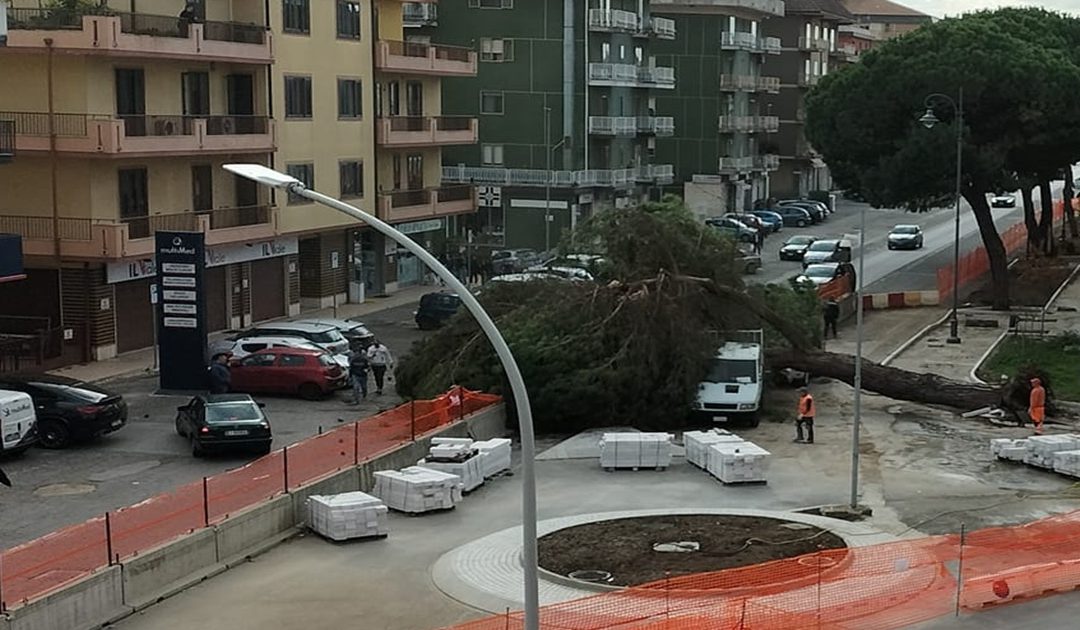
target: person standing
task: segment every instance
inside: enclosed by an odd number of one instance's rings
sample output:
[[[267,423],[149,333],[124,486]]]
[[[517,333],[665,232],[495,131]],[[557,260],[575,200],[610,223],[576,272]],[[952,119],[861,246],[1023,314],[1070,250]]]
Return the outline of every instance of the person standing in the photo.
[[[825,325],[825,337],[828,338],[831,329],[833,338],[837,338],[837,323],[840,311],[838,303],[834,297],[830,297],[824,305],[823,313]]]
[[[1032,378],[1030,382],[1031,384],[1031,391],[1029,397],[1029,406],[1028,413],[1034,425],[1036,435],[1043,435],[1043,424],[1045,417],[1045,391],[1039,378]]]
[[[214,355],[209,371],[209,392],[212,394],[223,394],[230,392],[231,382],[231,373],[228,363],[228,354],[222,353]]]
[[[376,394],[383,394],[384,379],[387,369],[392,366],[393,359],[388,348],[376,338],[368,348],[366,353],[375,382],[376,388]]]
[[[814,444],[814,420],[816,413],[815,405],[813,397],[805,386],[799,389],[800,395],[798,403],[797,432],[796,443],[801,443]],[[806,438],[804,441],[804,425],[806,429]]]
[[[351,354],[350,359],[350,376],[353,392],[353,400],[351,404],[358,405],[362,399],[366,399],[369,367],[369,361],[364,351],[356,351]]]
[[[760,223],[756,230],[754,245],[756,251],[754,252],[758,255],[761,255],[763,249],[765,237],[765,227],[763,223]]]

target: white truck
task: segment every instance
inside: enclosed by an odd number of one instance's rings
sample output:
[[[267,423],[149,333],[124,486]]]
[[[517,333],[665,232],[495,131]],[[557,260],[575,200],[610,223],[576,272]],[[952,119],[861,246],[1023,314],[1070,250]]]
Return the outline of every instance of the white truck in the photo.
[[[695,415],[712,422],[726,422],[747,424],[752,427],[757,426],[763,386],[763,330],[745,330],[729,333],[726,340],[720,341],[714,357],[710,360],[706,376],[699,385],[694,407]]]
[[[36,413],[32,399],[28,394],[14,391],[0,390],[0,454],[14,454],[23,452],[37,442],[36,419]]]

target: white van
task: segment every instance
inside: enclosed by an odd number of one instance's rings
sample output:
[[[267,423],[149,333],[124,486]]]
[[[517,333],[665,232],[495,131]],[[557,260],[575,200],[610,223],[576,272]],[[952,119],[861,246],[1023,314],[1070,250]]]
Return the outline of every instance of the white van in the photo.
[[[33,401],[28,394],[14,391],[0,390],[0,453],[6,454],[13,453],[21,453],[37,442],[36,415]]]
[[[753,331],[754,341],[731,341],[723,343],[709,362],[708,372],[699,386],[694,408],[697,415],[714,422],[738,422],[757,427],[763,387],[763,345],[761,341],[761,331]]]

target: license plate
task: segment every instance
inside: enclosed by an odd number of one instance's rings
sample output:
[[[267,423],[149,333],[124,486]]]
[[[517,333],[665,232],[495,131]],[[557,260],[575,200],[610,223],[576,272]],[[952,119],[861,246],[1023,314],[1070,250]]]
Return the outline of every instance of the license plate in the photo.
[[[112,421],[111,426],[114,428],[119,427],[122,425],[123,421],[118,419],[119,420],[116,420]]]
[[[725,422],[728,420],[728,416],[719,415],[717,416],[713,416],[713,421],[716,422]]]
[[[227,436],[244,436],[249,434],[249,431],[245,430],[231,430],[223,432]]]

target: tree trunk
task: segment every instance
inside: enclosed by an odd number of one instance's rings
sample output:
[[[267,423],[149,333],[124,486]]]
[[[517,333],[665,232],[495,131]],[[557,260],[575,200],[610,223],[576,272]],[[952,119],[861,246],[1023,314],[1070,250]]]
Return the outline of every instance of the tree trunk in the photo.
[[[1040,218],[1040,230],[1043,241],[1044,251],[1048,256],[1054,256],[1056,253],[1056,242],[1053,236],[1053,201],[1051,185],[1048,179],[1041,177],[1039,184],[1041,209]]]
[[[1023,208],[1027,237],[1027,249],[1028,255],[1041,250],[1042,244],[1040,238],[1038,221],[1037,221],[1033,199],[1032,188],[1025,183],[1021,186],[1020,191]]]
[[[1008,310],[1010,305],[1009,288],[1008,256],[1003,242],[994,223],[993,217],[984,191],[967,186],[964,191],[964,197],[970,205],[977,222],[982,240],[988,256],[991,278],[993,309],[998,310]]]
[[[1073,238],[1077,238],[1078,234],[1076,214],[1072,204],[1075,193],[1073,185],[1073,174],[1071,165],[1067,165],[1063,171],[1064,183],[1062,194],[1062,198],[1064,206],[1065,218],[1066,219],[1064,223],[1068,225],[1069,237]]]

